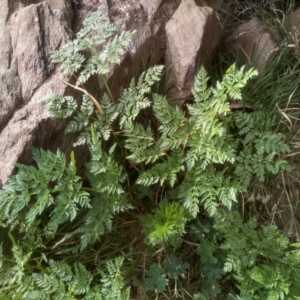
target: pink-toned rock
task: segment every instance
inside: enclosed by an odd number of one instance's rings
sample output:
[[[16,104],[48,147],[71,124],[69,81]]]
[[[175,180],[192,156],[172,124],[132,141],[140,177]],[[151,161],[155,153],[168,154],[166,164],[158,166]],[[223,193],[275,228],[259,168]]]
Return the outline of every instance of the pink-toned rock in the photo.
[[[226,44],[229,49],[233,49],[237,52],[241,59],[243,63],[253,66],[257,68],[259,72],[263,72],[267,68],[268,64],[268,59],[276,49],[277,45],[270,33],[266,31],[265,27],[259,23],[257,19],[253,19],[239,26],[237,30],[226,39]]]
[[[23,104],[29,102],[35,91],[49,75],[55,66],[51,63],[49,52],[59,48],[61,44],[70,39],[65,28],[56,15],[60,16],[63,13],[56,9],[52,9],[48,3],[44,2],[39,4],[27,6],[11,16],[10,22],[12,50],[13,51],[12,64],[17,66],[18,74],[22,88],[21,96]]]
[[[25,1],[9,1],[5,4],[1,4],[0,15],[0,85],[1,89],[0,100],[0,132],[14,112],[24,104],[28,103],[36,88],[40,86],[54,68],[50,61],[49,52],[56,49],[62,44],[70,38],[73,16],[71,6],[71,0],[66,1],[62,0],[47,1],[28,1],[27,6],[23,4]],[[38,4],[29,5],[31,2]]]
[[[137,78],[146,68],[163,62],[166,47],[164,30],[166,21],[170,18],[179,5],[180,0],[116,0],[112,1],[102,0],[5,0],[0,9],[0,90],[0,186],[6,182],[8,176],[13,173],[16,162],[29,164],[33,161],[29,150],[30,146],[41,147],[55,151],[59,148],[66,153],[70,151],[74,137],[63,135],[64,122],[51,119],[47,111],[40,105],[39,100],[48,94],[53,92],[63,95],[75,92],[50,75],[62,76],[51,62],[49,56],[49,51],[57,49],[73,37],[72,29],[79,30],[83,20],[93,11],[98,11],[103,14],[107,14],[112,22],[119,24],[121,30],[137,30],[129,50],[124,56],[120,66],[114,68],[108,81],[111,91],[116,98],[120,95],[122,88],[126,88],[133,77]],[[103,94],[104,88],[95,80],[86,84],[87,89],[98,98]],[[82,152],[78,157],[83,158],[86,153]],[[84,161],[76,160],[83,165]],[[70,81],[69,77],[64,80]]]
[[[287,19],[287,23],[289,23],[285,25],[295,26],[294,27],[296,28],[294,29],[299,29],[300,25],[300,7],[298,7]]]
[[[0,187],[13,171],[16,163],[23,155],[23,162],[30,162],[29,154],[29,147],[34,144],[41,145],[50,140],[61,128],[63,123],[51,119],[48,112],[39,104],[39,100],[51,92],[65,93],[66,87],[49,75],[54,72],[54,65],[50,62],[49,52],[56,49],[69,40],[72,35],[71,29],[73,18],[71,0],[60,0],[38,1],[33,0],[24,5],[22,1],[9,1],[1,7],[0,19],[0,26],[4,33],[0,40],[0,86],[1,90],[0,101]]]
[[[28,163],[32,160],[29,149],[33,145],[43,145],[46,147],[52,144],[52,149],[56,149],[62,144],[57,137],[62,136],[61,132],[66,122],[63,122],[51,119],[49,114],[38,101],[51,92],[56,92],[60,94],[64,94],[66,89],[65,85],[55,79],[50,78],[41,86],[35,92],[29,103],[17,111],[0,134],[1,143],[0,144],[0,185],[5,182],[7,178],[13,171],[15,167],[15,163],[20,160],[24,163]],[[64,150],[70,149],[72,141],[69,145],[65,145]],[[57,76],[61,76],[60,74],[56,74]]]
[[[134,30],[137,32],[134,36],[128,52],[125,54],[120,66],[116,67],[108,81],[115,97],[119,96],[122,89],[129,85],[132,78],[137,78],[145,69],[155,65],[163,63],[166,49],[165,26],[166,22],[170,19],[174,12],[179,6],[180,0],[175,0],[171,1],[165,0],[114,0],[109,7],[109,13],[110,19],[113,23],[118,24],[121,30]]]
[[[198,7],[193,0],[187,0],[182,2],[166,26],[167,48],[166,58],[167,70],[168,70],[167,77],[168,84],[170,84],[172,88],[169,96],[173,98],[183,98],[189,96],[191,92],[191,88],[194,82],[195,76],[202,65],[208,67],[211,60],[219,43],[222,31],[221,26],[215,13],[212,8],[206,7]],[[180,105],[184,102],[179,100],[176,104]]]
[[[290,34],[290,36],[295,40],[291,40],[290,43],[293,44],[297,45],[299,44],[300,32],[300,7],[298,7],[295,11],[285,17],[285,22],[284,24],[286,29]]]

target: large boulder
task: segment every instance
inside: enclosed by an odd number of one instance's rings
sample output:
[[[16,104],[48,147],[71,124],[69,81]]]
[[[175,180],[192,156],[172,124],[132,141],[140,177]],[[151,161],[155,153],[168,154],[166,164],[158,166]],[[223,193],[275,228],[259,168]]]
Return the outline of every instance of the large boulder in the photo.
[[[50,76],[55,70],[49,58],[49,52],[58,48],[72,37],[72,27],[73,17],[71,0],[27,1],[13,1],[8,0],[1,5],[0,24],[2,34],[0,44],[0,86],[2,92],[0,96],[0,186],[14,170],[15,164],[22,156],[28,157],[29,147],[35,143],[41,145],[52,137],[59,128],[58,123],[51,120],[47,111],[39,104],[39,100],[50,92],[65,93],[66,87]],[[23,161],[29,163],[30,159]]]
[[[290,34],[290,38],[291,38],[290,42],[291,44],[296,46],[296,49],[299,43],[300,33],[300,8],[299,6],[296,10],[289,14],[285,16],[285,23],[284,21],[285,28]]]
[[[108,15],[109,19],[119,26],[119,31],[132,30],[136,31],[129,49],[124,55],[120,65],[112,68],[107,82],[115,98],[119,97],[123,89],[128,86],[132,78],[137,78],[143,71],[151,66],[167,62],[167,66],[170,70],[168,79],[172,79],[172,84],[177,87],[177,96],[185,96],[189,93],[180,93],[185,89],[190,90],[200,65],[208,65],[219,42],[221,27],[212,8],[195,6],[194,0],[184,0],[180,5],[180,0],[73,0],[5,0],[1,7],[0,15],[0,87],[2,92],[0,96],[0,187],[14,171],[16,162],[31,164],[30,146],[41,147],[55,151],[59,149],[67,153],[71,150],[74,135],[67,136],[63,135],[64,121],[52,119],[39,102],[41,98],[53,92],[63,95],[70,94],[79,97],[78,93],[52,76],[63,77],[57,66],[53,65],[49,57],[50,51],[57,49],[74,37],[74,33],[81,28],[83,21],[93,10]],[[105,86],[95,78],[91,82],[86,84],[86,88],[98,99],[104,94]],[[83,167],[85,154],[84,149],[80,149],[80,162]],[[72,78],[63,78],[68,82],[72,82]]]
[[[213,9],[209,7],[198,7],[193,0],[184,0],[166,25],[167,47],[166,59],[167,75],[167,82],[171,85],[170,98],[184,98],[190,96],[195,77],[201,65],[208,67],[221,39],[222,28],[216,15]],[[183,99],[175,102],[178,106],[183,103]]]
[[[56,0],[47,2],[35,1],[33,2],[41,2],[34,5],[23,6],[22,1],[8,1],[6,5],[2,5],[0,13],[0,27],[1,31],[0,44],[0,84],[2,92],[0,96],[0,132],[16,109],[29,102],[36,88],[48,77],[54,66],[51,63],[49,57],[49,51],[56,49],[62,44],[70,38],[72,21],[73,17],[71,6],[71,1]]]
[[[136,78],[148,67],[163,62],[166,47],[164,29],[166,21],[170,18],[179,5],[180,0],[171,1],[165,0],[117,0],[113,1],[101,0],[13,0],[5,0],[0,9],[0,28],[1,32],[0,43],[0,87],[2,92],[0,96],[0,186],[5,183],[9,175],[13,173],[16,162],[31,163],[30,146],[41,147],[56,151],[58,148],[67,153],[71,149],[73,137],[63,135],[64,122],[51,119],[48,112],[40,105],[39,100],[51,92],[58,93],[62,95],[75,92],[52,76],[62,77],[57,67],[52,64],[49,58],[49,52],[60,47],[74,36],[73,31],[78,31],[81,27],[82,21],[93,11],[99,11],[108,15],[111,21],[119,25],[121,30],[137,30],[128,52],[124,56],[120,66],[113,68],[108,82],[114,96],[118,97],[123,89],[128,85],[132,77]],[[96,81],[86,87],[97,97],[101,97],[105,88]],[[71,78],[63,78],[69,83]]]
[[[255,18],[239,26],[236,31],[229,36],[225,41],[226,44],[229,49],[233,49],[239,56],[243,64],[250,65],[256,67],[259,72],[265,71],[268,65],[269,59],[276,50],[277,44],[270,34],[266,29],[258,20]]]

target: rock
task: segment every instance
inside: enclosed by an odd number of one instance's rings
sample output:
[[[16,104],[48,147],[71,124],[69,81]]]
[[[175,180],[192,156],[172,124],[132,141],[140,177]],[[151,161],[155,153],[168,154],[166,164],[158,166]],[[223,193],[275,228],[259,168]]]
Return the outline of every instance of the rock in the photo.
[[[129,6],[122,6],[123,0],[116,0],[110,10],[110,16],[113,21],[121,26],[125,30],[137,30],[128,52],[125,56],[117,72],[112,75],[109,81],[110,86],[115,93],[115,97],[118,97],[122,88],[128,86],[132,78],[138,78],[139,75],[148,68],[155,65],[164,63],[164,59],[166,48],[165,25],[179,5],[180,1],[148,0],[137,1],[133,0],[128,1],[131,5],[132,12],[128,12]],[[121,10],[120,14],[115,13]],[[118,2],[120,6],[116,6]]]
[[[98,11],[103,15],[103,14],[108,16],[109,12],[109,6],[107,2],[107,0],[74,0],[75,11],[74,14],[75,15],[74,26],[75,31],[79,31],[82,26],[83,21],[86,19],[91,12]]]
[[[31,162],[32,158],[30,154],[30,146],[39,146],[43,145],[46,149],[51,145],[52,150],[54,150],[61,146],[61,141],[58,140],[62,135],[61,131],[66,123],[51,119],[48,113],[39,102],[39,100],[49,93],[54,92],[61,94],[65,93],[66,87],[60,82],[51,78],[44,83],[34,94],[30,102],[15,113],[6,126],[2,131],[0,135],[1,142],[0,147],[0,157],[2,158],[0,161],[0,186],[6,182],[7,178],[13,171],[17,161],[27,164]],[[71,144],[64,148],[65,151],[68,147],[70,149]],[[60,76],[60,74],[55,75]]]
[[[294,42],[297,46],[300,35],[299,31],[300,29],[300,7],[298,7],[295,11],[285,17],[285,21],[284,23],[286,30],[290,32],[291,34],[290,36],[296,40],[293,41],[292,39],[292,43]]]
[[[15,110],[28,103],[36,88],[48,77],[54,66],[51,63],[49,57],[49,51],[56,49],[69,38],[72,19],[71,1],[55,0],[34,5],[24,6],[20,1],[11,1],[6,5],[3,6],[0,14],[0,28],[3,33],[0,38],[0,86],[2,92],[0,96],[0,132]],[[69,19],[65,16],[69,15]]]
[[[17,75],[17,70],[15,66],[11,66],[12,54],[11,38],[9,30],[6,25],[6,21],[9,14],[9,5],[2,5],[0,12],[0,30],[1,34],[0,37],[0,86],[1,90],[0,97],[0,131],[6,123],[12,114],[15,107],[19,106],[21,102],[21,89],[19,77]]]
[[[58,48],[70,39],[72,33],[71,29],[73,18],[71,6],[71,0],[50,0],[48,1],[26,1],[27,5],[23,5],[24,1],[8,1],[1,12],[0,27],[6,33],[2,35],[0,45],[0,86],[2,92],[0,96],[0,158],[0,186],[6,181],[8,176],[12,173],[16,162],[26,156],[29,160],[23,159],[25,163],[30,163],[29,147],[35,143],[37,146],[42,145],[61,129],[62,122],[52,121],[48,113],[37,101],[42,98],[50,92],[65,93],[66,87],[49,75],[54,72],[54,65],[50,62],[49,52]]]
[[[199,6],[207,6],[212,8],[216,10],[220,10],[222,6],[223,2],[223,0],[195,0],[195,3]]]
[[[50,9],[52,5],[45,2],[39,4],[27,6],[11,16],[10,22],[10,32],[13,56],[11,64],[16,66],[22,89],[21,96],[23,104],[29,102],[35,91],[50,74],[53,70],[54,66],[51,62],[49,52],[56,49],[69,38],[65,28],[59,20],[63,13],[62,9]]]
[[[112,2],[104,0],[49,0],[45,1],[31,0],[8,1],[1,7],[0,18],[0,27],[2,34],[0,38],[0,85],[2,93],[0,97],[0,158],[0,186],[5,183],[9,175],[13,173],[16,162],[29,164],[33,161],[29,149],[32,145],[55,151],[59,148],[67,154],[70,150],[74,137],[63,135],[64,122],[51,119],[47,111],[39,104],[39,100],[49,93],[54,92],[62,95],[75,93],[72,90],[50,75],[62,76],[51,62],[49,58],[49,52],[59,48],[73,36],[72,27],[79,30],[83,20],[93,11],[99,11],[108,15],[112,21],[120,25],[121,30],[137,30],[129,50],[124,56],[121,65],[113,68],[108,82],[113,95],[117,98],[133,77],[137,78],[146,68],[163,62],[166,48],[164,27],[166,22],[172,15],[179,5],[180,0],[171,1],[165,0],[117,0]],[[104,93],[104,87],[95,80],[86,85],[87,89],[98,98]],[[84,157],[84,153],[77,157]],[[81,166],[85,162],[82,158]],[[71,80],[65,77],[66,82]],[[73,21],[73,13],[76,19]]]
[[[193,0],[183,1],[166,26],[167,47],[166,60],[166,66],[168,71],[167,76],[167,81],[172,87],[169,97],[174,98],[183,98],[188,97],[191,93],[191,88],[194,82],[195,77],[201,65],[208,67],[211,60],[218,46],[221,37],[222,29],[217,17],[212,8],[206,7],[198,7]],[[180,100],[175,103],[181,105],[184,100]]]
[[[300,7],[299,7],[291,14],[290,21],[291,25],[297,27],[295,28],[299,28],[300,24]]]
[[[262,72],[266,70],[268,64],[268,60],[272,53],[276,50],[277,46],[276,42],[272,37],[268,31],[267,33],[264,26],[259,23],[257,19],[253,19],[239,26],[237,30],[226,39],[225,43],[229,49],[233,49],[237,52],[240,57],[243,64],[247,64],[256,67],[259,72]]]
[[[39,104],[39,100],[49,93],[54,92],[64,95],[75,92],[50,76],[55,73],[58,77],[62,76],[51,62],[49,52],[60,47],[73,36],[72,27],[79,30],[83,20],[93,11],[98,11],[109,16],[112,21],[120,26],[120,30],[137,30],[128,52],[124,56],[120,66],[114,67],[108,80],[113,95],[117,98],[133,77],[137,78],[146,68],[161,63],[166,59],[171,68],[168,77],[172,79],[173,84],[181,88],[176,90],[176,96],[187,96],[194,81],[194,77],[201,65],[208,65],[218,44],[221,33],[221,27],[215,14],[211,8],[205,7],[197,7],[192,0],[183,1],[179,8],[180,1],[156,0],[116,0],[112,2],[105,0],[82,0],[78,1],[54,0],[41,1],[33,0],[23,1],[19,0],[7,3],[0,13],[0,26],[3,33],[0,39],[0,82],[2,93],[0,100],[0,158],[0,185],[6,182],[7,178],[14,170],[14,166],[17,161],[28,164],[32,161],[29,149],[32,146],[47,148],[54,151],[58,148],[65,152],[71,151],[73,136],[63,136],[62,131],[65,123],[60,121],[51,119],[47,111]],[[86,86],[98,99],[103,93],[105,87],[95,80]],[[168,41],[168,53],[165,57],[166,49]],[[73,21],[73,12],[76,18]]]

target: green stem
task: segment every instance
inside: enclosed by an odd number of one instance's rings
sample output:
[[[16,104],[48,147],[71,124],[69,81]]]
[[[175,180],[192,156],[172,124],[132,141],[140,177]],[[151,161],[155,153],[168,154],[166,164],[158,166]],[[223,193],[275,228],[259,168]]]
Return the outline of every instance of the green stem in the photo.
[[[95,261],[95,257],[97,257],[97,259],[106,258],[107,258],[112,255],[121,251],[129,247],[136,242],[136,239],[133,239],[131,242],[119,248],[108,253],[103,254],[98,256],[97,253],[97,252],[93,254],[93,256],[81,263],[85,264],[88,263]],[[99,273],[96,273],[92,275],[96,275]]]
[[[132,271],[136,265],[140,262],[142,255],[144,255],[144,253],[140,254],[136,257],[134,261],[130,266],[125,273],[123,277],[125,281],[127,279]],[[145,244],[142,248],[142,250],[145,250],[146,249],[146,245]]]
[[[102,74],[102,80],[106,88],[108,94],[113,103],[116,104],[116,102],[107,83],[106,79]]]

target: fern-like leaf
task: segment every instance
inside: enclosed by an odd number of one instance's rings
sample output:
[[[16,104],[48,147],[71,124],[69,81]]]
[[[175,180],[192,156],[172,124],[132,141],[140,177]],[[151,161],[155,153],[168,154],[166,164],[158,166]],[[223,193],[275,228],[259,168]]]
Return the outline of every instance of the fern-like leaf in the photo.
[[[141,218],[143,225],[143,230],[146,235],[146,242],[151,245],[155,245],[159,244],[166,243],[170,244],[176,247],[180,244],[180,239],[181,235],[185,232],[185,224],[188,219],[186,211],[178,202],[169,203],[165,198],[155,210],[153,215],[147,215]]]

